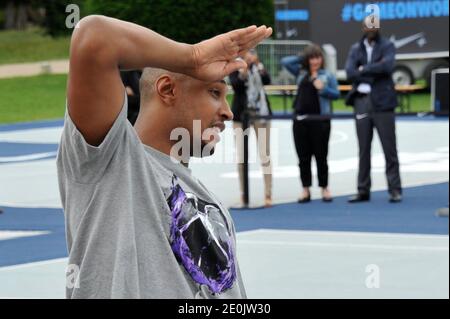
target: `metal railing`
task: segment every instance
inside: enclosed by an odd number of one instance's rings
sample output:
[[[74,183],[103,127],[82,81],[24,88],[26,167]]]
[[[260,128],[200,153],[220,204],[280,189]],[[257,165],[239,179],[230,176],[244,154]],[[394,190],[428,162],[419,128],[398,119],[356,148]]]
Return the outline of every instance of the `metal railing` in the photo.
[[[256,47],[260,60],[268,71],[272,79],[272,83],[282,85],[291,84],[295,84],[295,78],[281,66],[280,61],[284,56],[297,55],[303,51],[308,45],[312,44],[312,41],[292,40],[266,40]]]

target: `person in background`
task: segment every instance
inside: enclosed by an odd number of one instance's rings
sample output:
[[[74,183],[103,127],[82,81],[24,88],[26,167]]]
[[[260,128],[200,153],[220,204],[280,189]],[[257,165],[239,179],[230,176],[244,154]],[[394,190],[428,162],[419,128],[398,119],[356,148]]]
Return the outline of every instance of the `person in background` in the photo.
[[[307,115],[327,115],[331,114],[331,101],[340,97],[340,93],[338,87],[336,78],[329,72],[325,70],[323,51],[318,45],[311,45],[305,49],[302,56],[292,56],[286,57],[281,60],[281,64],[291,73],[297,77],[298,92],[293,105],[297,116],[301,116],[302,120],[294,119],[293,129],[295,145],[299,160],[300,172],[303,190],[298,203],[307,203],[311,201],[311,194],[310,189],[312,182],[311,162],[314,155],[316,161],[318,174],[319,185],[322,189],[322,200],[325,202],[332,202],[332,197],[328,185],[328,149],[331,127],[331,122],[329,119],[319,120],[309,120]]]
[[[377,130],[385,156],[387,177],[391,203],[397,203],[402,201],[402,190],[396,139],[395,110],[398,104],[394,83],[392,79],[392,74],[394,70],[396,49],[393,43],[380,35],[379,29],[370,29],[366,27],[366,18],[363,28],[364,35],[361,40],[351,47],[346,64],[347,79],[354,85],[346,100],[346,104],[353,106],[356,114],[356,125],[359,149],[358,193],[349,199],[350,203],[370,201],[371,178],[370,174],[371,168],[371,148],[374,127]]]
[[[232,104],[232,109],[234,116],[234,129],[242,129],[242,117],[244,112],[248,112],[250,118],[257,116],[267,116],[272,114],[270,103],[264,90],[264,85],[268,85],[272,82],[269,74],[262,63],[261,63],[255,50],[251,50],[245,55],[244,59],[248,65],[248,69],[242,69],[231,74],[229,77],[234,93]],[[272,207],[272,165],[270,157],[270,121],[266,120],[256,119],[251,121],[250,125],[254,128],[256,135],[258,145],[258,149],[263,170],[265,190],[265,207]],[[236,141],[238,164],[238,170],[240,183],[241,197],[242,204],[244,200],[243,190],[244,188],[243,171],[243,138],[236,137]]]
[[[128,101],[128,112],[127,117],[131,124],[134,125],[137,119],[139,113],[140,107],[140,96],[139,83],[141,76],[142,72],[139,70],[132,70],[130,71],[121,71],[121,78],[126,90]]]

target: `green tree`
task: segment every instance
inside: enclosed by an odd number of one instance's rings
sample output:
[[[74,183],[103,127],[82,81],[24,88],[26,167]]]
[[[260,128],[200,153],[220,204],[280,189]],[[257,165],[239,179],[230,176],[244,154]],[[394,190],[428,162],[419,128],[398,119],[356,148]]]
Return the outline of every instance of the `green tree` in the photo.
[[[65,21],[67,17],[66,8],[68,4],[77,4],[80,8],[82,16],[89,14],[101,14],[133,22],[150,28],[164,35],[183,42],[192,43],[200,41],[223,32],[253,24],[259,25],[264,24],[272,26],[274,21],[274,5],[273,0],[237,0],[233,1],[213,0],[130,0],[126,1],[108,0],[53,0],[49,1],[31,0],[0,0],[0,8],[4,8],[5,24],[13,28],[23,28],[30,19],[24,12],[32,12],[30,8],[43,12],[45,16],[41,23],[49,34],[53,36],[68,34],[73,31],[65,26]]]
[[[265,24],[272,27],[274,20],[274,5],[273,0],[245,0],[234,1],[212,0],[134,0],[126,1],[100,0],[86,0],[86,12],[93,14],[102,14],[132,22],[148,27],[166,36],[182,42],[193,43],[206,39],[220,33],[254,24],[258,25]]]
[[[53,36],[57,36],[70,34],[73,30],[66,27],[66,19],[69,13],[66,12],[67,5],[72,4],[79,5],[81,12],[80,18],[82,16],[85,2],[84,0],[54,0],[52,1],[44,1],[41,5],[45,10],[45,19],[43,25],[47,33]]]
[[[39,10],[39,1],[35,0],[0,0],[0,21],[1,27],[7,29],[11,29],[22,30],[27,28],[31,24],[38,24],[42,22],[43,18],[43,14],[42,10]]]
[[[77,4],[81,10],[83,9],[85,0],[53,0],[49,1],[31,0],[0,0],[0,22],[3,28],[21,30],[25,29],[30,25],[41,25],[45,28],[46,32],[53,36],[71,33],[72,30],[68,29],[65,23],[68,13],[66,13],[66,6],[70,4]]]

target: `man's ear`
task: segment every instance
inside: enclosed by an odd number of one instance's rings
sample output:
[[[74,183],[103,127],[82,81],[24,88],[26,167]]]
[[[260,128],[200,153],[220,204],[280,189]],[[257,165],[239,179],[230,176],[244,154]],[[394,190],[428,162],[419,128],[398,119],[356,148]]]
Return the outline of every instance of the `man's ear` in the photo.
[[[174,90],[175,86],[175,79],[169,75],[163,75],[157,79],[155,86],[156,92],[159,97],[165,104],[169,105],[173,105],[175,98]]]

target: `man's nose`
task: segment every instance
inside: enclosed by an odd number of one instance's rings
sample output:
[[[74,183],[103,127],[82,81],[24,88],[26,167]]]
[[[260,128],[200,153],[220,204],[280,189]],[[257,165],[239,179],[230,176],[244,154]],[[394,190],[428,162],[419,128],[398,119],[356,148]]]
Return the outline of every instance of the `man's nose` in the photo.
[[[234,116],[233,112],[232,112],[228,103],[224,103],[223,107],[220,110],[221,114],[220,114],[222,119],[225,121],[229,121],[233,120]]]

